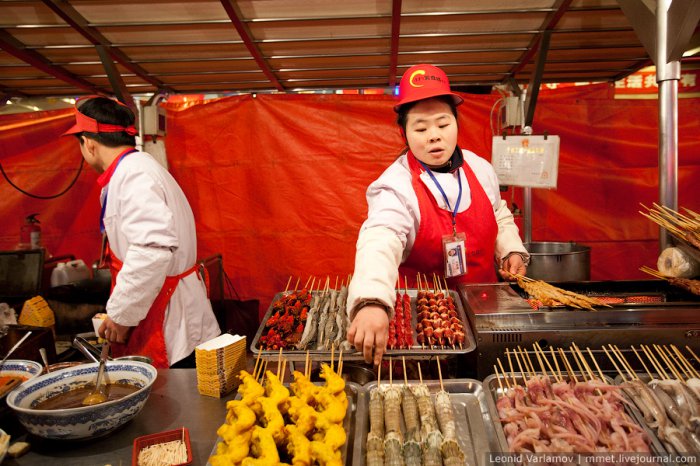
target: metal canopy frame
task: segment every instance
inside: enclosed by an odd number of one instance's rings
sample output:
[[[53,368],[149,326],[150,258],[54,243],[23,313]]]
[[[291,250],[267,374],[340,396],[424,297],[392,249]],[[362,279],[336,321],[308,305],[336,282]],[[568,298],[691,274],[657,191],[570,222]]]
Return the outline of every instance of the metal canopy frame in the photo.
[[[651,61],[627,16],[615,0],[496,0],[488,2],[443,1],[438,6],[418,0],[355,0],[351,2],[286,0],[103,0],[97,3],[83,0],[10,0],[0,2],[0,84],[3,95],[52,96],[118,92],[112,86],[118,72],[128,93],[160,92],[177,93],[202,92],[294,92],[314,89],[393,88],[405,68],[424,61],[444,68],[454,86],[492,86],[512,79],[519,84],[533,82],[540,67],[540,82],[611,81],[625,77]],[[550,38],[549,52],[543,67],[535,58],[546,33]],[[101,46],[115,64],[106,71],[96,47]],[[684,30],[699,36],[691,18],[685,17]]]

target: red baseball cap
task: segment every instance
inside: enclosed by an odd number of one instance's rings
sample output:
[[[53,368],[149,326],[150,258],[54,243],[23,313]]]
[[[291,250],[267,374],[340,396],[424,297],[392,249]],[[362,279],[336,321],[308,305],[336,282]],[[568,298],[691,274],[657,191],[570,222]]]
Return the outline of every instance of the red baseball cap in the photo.
[[[451,97],[455,105],[459,105],[463,103],[463,98],[451,91],[449,81],[446,74],[438,67],[428,64],[419,64],[413,66],[406,70],[402,77],[399,88],[399,101],[393,108],[397,112],[402,105],[409,103],[434,97],[446,95]]]
[[[75,113],[76,123],[67,131],[62,134],[63,136],[85,132],[96,133],[101,133],[124,132],[132,136],[137,135],[137,130],[133,124],[127,127],[123,126],[103,123],[98,122],[97,120],[84,114],[80,111],[80,107],[87,101],[93,98],[102,97],[94,95],[80,98],[76,101],[75,108]],[[116,103],[127,108],[127,106],[117,100],[111,99]]]

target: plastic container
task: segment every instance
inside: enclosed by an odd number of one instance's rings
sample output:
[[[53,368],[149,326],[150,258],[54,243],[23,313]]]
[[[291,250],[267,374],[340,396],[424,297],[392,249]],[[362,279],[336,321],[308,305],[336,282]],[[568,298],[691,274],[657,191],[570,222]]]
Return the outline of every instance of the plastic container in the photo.
[[[51,287],[55,287],[65,285],[90,278],[90,272],[84,261],[79,259],[71,261],[58,263],[52,272],[50,281]]]
[[[167,431],[138,437],[134,440],[132,458],[132,466],[138,466],[138,457],[141,450],[149,446],[179,440],[183,440],[183,430],[184,432],[184,441],[187,453],[187,462],[178,464],[172,466],[184,466],[191,465],[193,460],[189,432],[187,428],[183,427],[175,430]]]

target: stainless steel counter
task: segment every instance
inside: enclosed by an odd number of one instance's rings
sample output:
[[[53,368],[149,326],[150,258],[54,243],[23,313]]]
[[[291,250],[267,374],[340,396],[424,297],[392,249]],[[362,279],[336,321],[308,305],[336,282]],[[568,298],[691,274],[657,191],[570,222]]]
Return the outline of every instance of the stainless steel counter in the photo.
[[[12,433],[12,441],[22,440],[31,443],[31,450],[25,455],[15,459],[6,457],[3,466],[87,466],[120,465],[127,466],[131,464],[133,442],[136,437],[174,429],[184,426],[189,430],[193,454],[193,465],[205,465],[217,438],[216,431],[225,419],[226,411],[225,406],[227,401],[234,398],[236,391],[221,399],[200,395],[197,389],[196,374],[195,369],[164,369],[158,371],[158,377],[154,383],[153,390],[142,412],[124,427],[104,438],[79,442],[51,441],[28,435],[11,412],[4,412],[0,427]]]

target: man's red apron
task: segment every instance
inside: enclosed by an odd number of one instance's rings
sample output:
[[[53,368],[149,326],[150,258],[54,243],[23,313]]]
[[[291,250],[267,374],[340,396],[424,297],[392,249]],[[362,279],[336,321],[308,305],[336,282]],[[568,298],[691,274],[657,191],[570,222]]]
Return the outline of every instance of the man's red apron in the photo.
[[[167,276],[160,291],[144,319],[131,331],[126,344],[112,343],[111,348],[113,357],[128,355],[142,355],[150,357],[154,366],[158,368],[169,368],[163,328],[166,309],[170,299],[181,279],[197,271],[199,264],[195,265],[177,276]],[[110,268],[112,279],[112,291],[116,283],[117,276],[123,264],[114,254],[107,243],[106,248],[106,261]]]
[[[466,244],[467,274],[448,279],[449,287],[454,288],[460,283],[491,283],[497,281],[494,265],[494,255],[496,238],[498,229],[492,204],[467,162],[462,165],[471,193],[471,204],[467,210],[456,214],[456,231],[466,233]],[[409,151],[407,158],[412,177],[412,186],[417,196],[420,212],[420,225],[410,254],[399,270],[400,276],[415,278],[418,272],[430,276],[434,273],[438,276],[445,276],[445,265],[442,247],[442,237],[452,232],[452,213],[440,208],[434,196],[420,178],[420,174],[424,171],[413,154]]]

